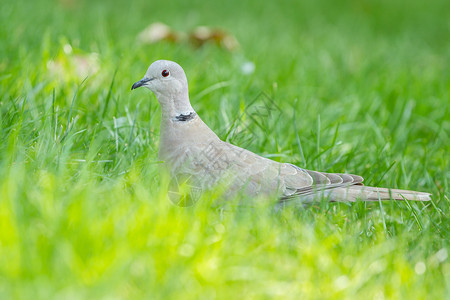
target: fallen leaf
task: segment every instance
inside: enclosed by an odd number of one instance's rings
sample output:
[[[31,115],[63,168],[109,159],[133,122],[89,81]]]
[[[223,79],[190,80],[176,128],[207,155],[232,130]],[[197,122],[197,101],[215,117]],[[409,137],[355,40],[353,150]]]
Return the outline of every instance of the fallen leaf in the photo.
[[[192,44],[197,47],[200,47],[206,43],[211,42],[230,51],[238,50],[239,44],[236,38],[222,29],[211,28],[204,26],[199,26],[189,35],[189,39]]]
[[[151,24],[140,33],[139,32],[138,38],[142,43],[151,44],[156,43],[160,41],[164,41],[177,42],[179,39],[179,35],[175,32],[167,25],[159,22]]]

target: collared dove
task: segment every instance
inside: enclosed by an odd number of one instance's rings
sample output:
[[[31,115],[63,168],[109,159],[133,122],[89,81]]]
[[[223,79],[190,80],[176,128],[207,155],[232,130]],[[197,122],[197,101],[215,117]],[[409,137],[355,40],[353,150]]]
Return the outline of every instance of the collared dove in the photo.
[[[142,86],[151,90],[155,95],[161,107],[161,125],[159,151],[159,157],[167,166],[173,178],[189,180],[193,185],[201,190],[208,189],[218,186],[225,187],[224,191],[226,197],[241,192],[250,198],[265,195],[275,195],[283,202],[293,199],[299,199],[303,202],[308,202],[318,198],[325,197],[331,201],[356,201],[357,199],[366,201],[389,200],[400,200],[404,199],[426,201],[430,200],[430,194],[421,192],[364,186],[362,177],[350,174],[328,173],[307,170],[288,163],[280,163],[260,156],[247,150],[223,141],[202,121],[190,104],[188,90],[188,83],[184,70],[175,62],[164,60],[158,60],[151,64],[143,79],[133,84],[132,90]]]

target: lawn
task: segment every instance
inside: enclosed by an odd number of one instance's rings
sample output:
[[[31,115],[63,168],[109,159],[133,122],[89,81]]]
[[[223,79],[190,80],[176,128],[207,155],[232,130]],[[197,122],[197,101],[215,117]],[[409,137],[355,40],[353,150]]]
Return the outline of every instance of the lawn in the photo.
[[[282,1],[267,3],[256,1],[131,1],[19,0],[1,3],[0,22],[0,299],[425,299],[450,299],[449,132],[450,1]],[[168,200],[166,179],[158,175],[158,151],[160,108],[154,96],[145,89],[130,91],[131,85],[143,76],[149,64],[158,59],[171,59],[182,65],[188,76],[192,105],[207,124],[225,140],[277,161],[290,162],[306,168],[331,172],[348,172],[364,176],[365,184],[432,192],[432,202],[321,203],[276,211],[266,206],[249,209],[222,209],[215,204],[214,192],[203,196],[196,205],[185,208],[174,205]],[[177,32],[188,34],[201,25],[224,30],[240,44],[231,51],[211,41],[200,47],[185,39],[147,44],[137,37],[152,22],[163,22]]]

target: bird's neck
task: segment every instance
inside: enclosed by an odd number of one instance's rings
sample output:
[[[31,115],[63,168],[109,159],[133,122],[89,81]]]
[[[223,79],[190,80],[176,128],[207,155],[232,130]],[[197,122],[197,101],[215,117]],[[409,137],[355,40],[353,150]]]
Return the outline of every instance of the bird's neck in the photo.
[[[161,122],[160,131],[159,158],[164,161],[172,162],[179,153],[183,153],[191,146],[201,141],[208,143],[220,140],[217,136],[201,119],[194,110],[190,104],[187,96],[180,98],[161,98],[157,96],[161,106]]]
[[[196,114],[189,101],[189,98],[186,92],[181,94],[163,95],[157,95],[158,102],[160,103],[162,115],[162,121],[166,120],[179,121],[185,121],[195,116]]]

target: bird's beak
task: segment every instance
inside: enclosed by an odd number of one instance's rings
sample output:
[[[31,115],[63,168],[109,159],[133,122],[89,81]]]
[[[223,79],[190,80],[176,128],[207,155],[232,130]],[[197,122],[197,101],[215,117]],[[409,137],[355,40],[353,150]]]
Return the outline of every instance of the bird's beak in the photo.
[[[138,88],[144,85],[148,82],[154,79],[155,78],[143,78],[143,79],[139,81],[134,83],[131,88],[131,90]]]

